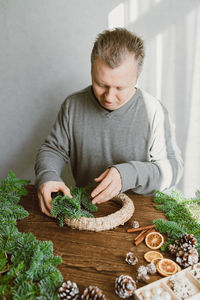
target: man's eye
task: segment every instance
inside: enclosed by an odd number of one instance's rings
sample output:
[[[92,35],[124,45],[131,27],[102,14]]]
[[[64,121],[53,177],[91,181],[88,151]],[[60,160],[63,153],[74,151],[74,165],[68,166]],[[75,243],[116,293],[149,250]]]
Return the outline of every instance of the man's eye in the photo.
[[[99,83],[96,84],[100,87],[104,87],[104,85]]]

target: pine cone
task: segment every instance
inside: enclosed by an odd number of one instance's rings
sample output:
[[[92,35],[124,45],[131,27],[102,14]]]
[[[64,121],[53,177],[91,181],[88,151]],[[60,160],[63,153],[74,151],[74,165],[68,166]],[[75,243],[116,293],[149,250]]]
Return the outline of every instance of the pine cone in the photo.
[[[199,258],[197,250],[196,251],[197,240],[194,236],[193,234],[189,234],[185,233],[187,234],[183,234],[180,239],[176,240],[174,244],[169,245],[169,247],[168,248],[171,253],[172,254],[176,255],[176,262],[181,266],[185,268],[197,263]]]
[[[189,266],[196,265],[194,264],[198,263],[199,257],[198,251],[194,248],[190,250],[190,253],[188,257],[188,262]]]
[[[61,299],[66,300],[64,299],[68,300],[73,299],[71,300],[76,300],[78,298],[79,294],[79,290],[76,283],[74,282],[72,282],[68,280],[68,281],[63,283],[61,287],[60,287],[58,291],[58,295],[60,298]]]
[[[145,266],[141,265],[137,270],[137,274],[146,275],[147,275],[147,268]]]
[[[190,246],[195,247],[197,244],[197,240],[194,236],[193,234],[187,234],[187,233],[183,235],[182,236],[179,241],[180,241],[181,246],[182,245],[185,244],[192,245]]]
[[[199,256],[197,250],[195,248],[191,248],[191,249],[185,252],[183,251],[181,252],[180,250],[176,255],[176,262],[181,266],[185,268],[193,265],[197,263],[199,258]]]
[[[182,257],[188,252],[186,248],[186,250],[181,247],[178,247],[176,254],[176,256]]]
[[[173,255],[175,255],[176,254],[178,249],[178,244],[177,246],[174,242],[174,244],[170,244],[168,247],[169,252]]]
[[[147,273],[146,275],[144,274],[138,274],[137,277],[137,281],[143,282],[146,283],[149,281],[150,278]]]
[[[139,226],[140,226],[138,221],[134,220],[136,221],[133,221],[132,226],[134,228],[139,228]]]
[[[82,300],[106,300],[106,297],[105,296],[99,288],[94,286],[89,286],[89,287],[85,289],[81,297]]]
[[[128,264],[133,265],[134,265],[138,262],[138,258],[135,256],[133,252],[128,252],[126,255],[126,259],[125,260]]]
[[[136,284],[132,277],[128,275],[121,275],[120,277],[116,278],[115,283],[115,292],[119,297],[124,298],[128,298],[133,295],[135,290],[136,290]]]
[[[154,263],[150,263],[146,266],[147,272],[148,273],[152,275],[155,274],[157,270],[156,271],[156,267]]]
[[[137,281],[146,282],[150,279],[147,273],[147,268],[145,266],[141,265],[137,270]]]

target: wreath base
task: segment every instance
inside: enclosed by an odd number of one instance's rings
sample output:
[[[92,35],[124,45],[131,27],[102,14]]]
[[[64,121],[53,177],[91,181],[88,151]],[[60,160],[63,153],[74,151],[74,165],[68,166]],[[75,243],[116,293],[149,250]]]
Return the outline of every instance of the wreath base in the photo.
[[[122,193],[111,199],[114,201],[118,202],[123,205],[122,206],[118,211],[109,215],[103,217],[91,218],[82,217],[78,219],[73,219],[65,218],[65,223],[72,228],[75,229],[91,231],[96,231],[96,232],[113,229],[114,228],[120,225],[124,225],[124,223],[128,221],[132,216],[135,210],[135,208],[133,202],[126,194]]]

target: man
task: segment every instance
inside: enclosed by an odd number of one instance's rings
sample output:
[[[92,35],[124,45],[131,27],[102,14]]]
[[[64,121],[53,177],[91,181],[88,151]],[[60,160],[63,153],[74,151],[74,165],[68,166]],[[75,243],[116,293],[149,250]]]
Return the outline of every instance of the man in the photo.
[[[58,191],[71,197],[69,188],[63,182],[60,175],[66,163],[71,162],[72,170],[77,186],[84,186],[90,182],[96,182],[97,187],[91,192],[92,202],[98,204],[111,199],[119,193],[129,190],[141,194],[152,194],[155,189],[164,190],[171,188],[178,182],[182,174],[183,164],[180,152],[176,143],[174,129],[169,118],[167,111],[159,101],[136,86],[137,79],[141,71],[144,57],[144,48],[143,41],[138,36],[123,28],[117,28],[111,31],[107,30],[98,36],[93,48],[91,56],[91,67],[92,85],[83,90],[69,96],[62,105],[53,129],[40,149],[37,158],[35,167],[36,175],[36,181],[39,191],[38,195],[41,209],[45,214],[50,215],[51,205],[51,193]]]

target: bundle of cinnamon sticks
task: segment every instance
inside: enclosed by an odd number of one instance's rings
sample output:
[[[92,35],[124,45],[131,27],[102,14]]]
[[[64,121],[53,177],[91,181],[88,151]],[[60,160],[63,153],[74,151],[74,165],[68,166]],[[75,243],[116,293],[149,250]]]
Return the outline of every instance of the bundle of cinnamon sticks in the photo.
[[[140,230],[140,233],[138,234],[134,240],[135,245],[137,246],[144,240],[148,233],[149,234],[151,232],[155,232],[155,225],[150,225],[146,226],[137,228],[132,228],[127,230],[127,232],[139,232]]]

